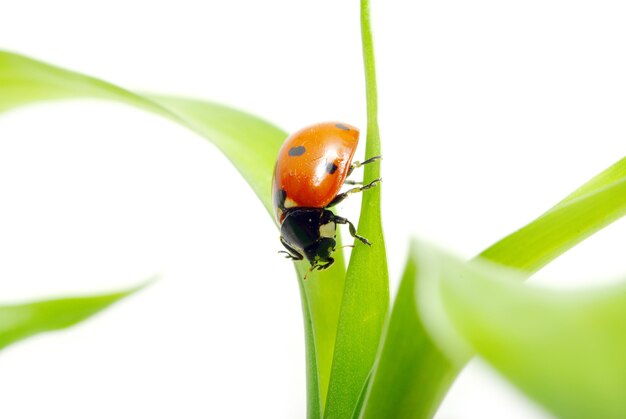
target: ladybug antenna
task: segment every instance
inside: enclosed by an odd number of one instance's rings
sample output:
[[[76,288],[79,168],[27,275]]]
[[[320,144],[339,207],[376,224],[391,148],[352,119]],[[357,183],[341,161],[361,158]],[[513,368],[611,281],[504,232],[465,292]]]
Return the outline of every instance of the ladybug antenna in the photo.
[[[305,280],[306,281],[309,274],[310,273],[314,270],[316,266],[312,265],[311,265],[305,274],[303,278],[303,280]]]

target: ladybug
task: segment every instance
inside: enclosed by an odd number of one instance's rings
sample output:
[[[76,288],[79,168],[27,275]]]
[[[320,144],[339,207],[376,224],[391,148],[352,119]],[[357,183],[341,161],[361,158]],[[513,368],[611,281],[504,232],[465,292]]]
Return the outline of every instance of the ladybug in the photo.
[[[308,126],[294,133],[287,138],[280,149],[273,174],[272,191],[273,205],[281,233],[280,240],[287,251],[281,251],[287,258],[295,260],[307,259],[311,266],[309,271],[328,269],[333,263],[332,253],[336,250],[336,224],[347,224],[351,235],[365,244],[372,245],[367,239],[357,234],[355,226],[346,218],[336,215],[328,209],[344,200],[348,195],[364,191],[377,185],[382,179],[377,179],[366,185],[356,187],[340,193],[343,184],[362,185],[361,182],[346,180],[355,168],[379,160],[381,156],[376,156],[361,162],[352,162],[359,138],[359,129],[348,124],[336,122],[327,122]]]

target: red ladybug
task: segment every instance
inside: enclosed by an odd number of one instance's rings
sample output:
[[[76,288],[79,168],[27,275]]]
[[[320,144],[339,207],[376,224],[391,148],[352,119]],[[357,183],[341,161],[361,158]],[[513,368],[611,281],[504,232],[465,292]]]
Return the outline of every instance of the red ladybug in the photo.
[[[328,122],[306,127],[290,135],[285,141],[280,150],[275,167],[272,185],[273,204],[281,231],[281,242],[287,250],[287,258],[298,260],[307,259],[311,265],[309,271],[326,269],[332,265],[334,260],[331,256],[335,250],[336,224],[348,224],[351,236],[368,245],[372,245],[367,239],[357,234],[355,226],[345,218],[336,215],[328,209],[342,201],[350,194],[360,192],[375,186],[382,179],[377,179],[366,185],[353,188],[343,193],[339,193],[344,184],[362,184],[345,180],[356,167],[379,160],[380,156],[370,158],[361,163],[352,161],[359,140],[359,129],[344,123]]]

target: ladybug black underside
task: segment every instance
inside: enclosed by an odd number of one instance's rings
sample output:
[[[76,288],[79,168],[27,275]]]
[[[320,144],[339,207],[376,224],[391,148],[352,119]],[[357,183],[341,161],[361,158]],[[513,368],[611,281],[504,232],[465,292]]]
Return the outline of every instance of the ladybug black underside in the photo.
[[[311,263],[311,269],[319,270],[328,268],[335,262],[331,255],[335,250],[336,224],[347,224],[351,235],[365,244],[372,245],[369,241],[356,233],[356,227],[347,219],[336,215],[326,208],[305,208],[299,207],[285,210],[283,221],[281,225],[281,242],[287,250],[287,257],[296,260],[301,260],[305,258]]]
[[[298,260],[307,259],[313,267],[328,268],[335,260],[330,256],[335,249],[336,243],[335,239],[336,233],[336,216],[329,210],[322,208],[298,208],[286,209],[281,227],[281,241],[288,251],[288,255],[293,259]]]
[[[297,207],[285,208],[287,193],[282,189],[278,190],[273,194],[274,206],[279,212],[281,221],[281,234],[280,241],[287,250],[280,253],[287,253],[287,258],[295,260],[307,259],[311,265],[309,271],[326,269],[333,264],[334,260],[330,255],[335,251],[336,243],[336,224],[348,225],[351,236],[368,245],[372,245],[367,239],[357,234],[355,226],[346,218],[336,215],[327,208],[337,205],[351,194],[365,191],[377,185],[381,181],[379,177],[368,184],[350,189],[337,195],[325,208],[307,207]],[[349,167],[348,176],[357,167],[380,160],[381,156],[375,156],[361,163],[355,162]],[[344,183],[361,184],[361,182],[351,182],[347,181]]]

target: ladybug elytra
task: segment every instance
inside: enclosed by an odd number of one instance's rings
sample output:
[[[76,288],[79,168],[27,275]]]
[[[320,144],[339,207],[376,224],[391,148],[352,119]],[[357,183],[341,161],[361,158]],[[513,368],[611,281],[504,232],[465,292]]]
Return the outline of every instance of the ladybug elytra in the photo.
[[[356,187],[340,193],[343,184],[360,185],[360,182],[345,180],[355,168],[378,160],[381,156],[375,156],[360,163],[352,161],[359,140],[359,129],[348,124],[336,122],[326,122],[306,127],[294,133],[287,138],[280,149],[275,168],[272,185],[272,195],[274,208],[281,233],[280,240],[287,251],[281,251],[289,258],[295,260],[307,259],[311,266],[309,271],[326,269],[332,265],[334,261],[332,254],[335,250],[336,224],[347,224],[351,235],[365,244],[372,245],[367,239],[357,234],[355,226],[348,219],[336,215],[328,209],[344,200],[348,195],[366,190],[375,186],[382,179],[377,179],[366,185]]]

